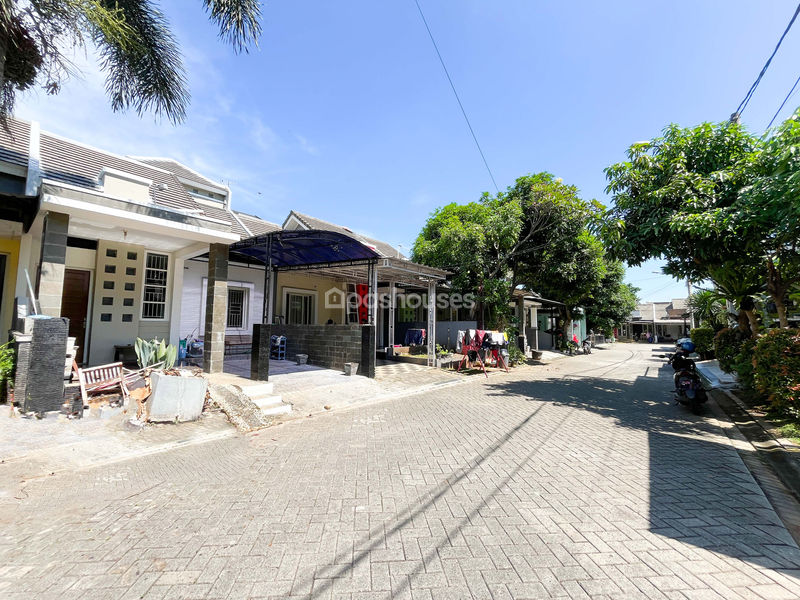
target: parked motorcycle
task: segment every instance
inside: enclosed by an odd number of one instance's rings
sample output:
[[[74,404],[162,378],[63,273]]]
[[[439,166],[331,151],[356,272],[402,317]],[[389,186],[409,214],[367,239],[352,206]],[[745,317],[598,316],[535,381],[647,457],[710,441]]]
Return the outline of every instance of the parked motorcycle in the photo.
[[[587,338],[583,340],[582,345],[582,350],[584,354],[591,354],[591,342],[589,338]]]
[[[702,405],[708,398],[700,377],[696,369],[695,362],[689,357],[695,349],[695,345],[691,341],[682,340],[676,352],[669,357],[668,364],[672,365],[675,372],[673,380],[675,387],[674,393],[676,402],[687,406],[695,413],[699,412]]]
[[[194,329],[187,337],[180,340],[179,355],[180,360],[189,364],[196,364],[198,360],[202,362],[204,350],[204,342],[194,337],[194,333],[198,330]]]

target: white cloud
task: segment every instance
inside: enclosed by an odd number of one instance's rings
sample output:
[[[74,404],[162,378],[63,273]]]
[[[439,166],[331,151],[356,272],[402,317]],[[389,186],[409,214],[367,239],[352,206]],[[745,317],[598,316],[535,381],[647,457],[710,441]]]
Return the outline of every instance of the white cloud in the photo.
[[[319,155],[319,149],[314,145],[305,137],[299,134],[294,134],[295,139],[296,139],[303,151],[311,155],[315,156]]]
[[[208,79],[192,89],[193,99],[185,123],[175,126],[166,121],[157,121],[150,113],[140,117],[134,112],[116,113],[111,110],[104,89],[104,77],[92,56],[76,55],[74,60],[82,75],[67,81],[59,95],[51,96],[39,91],[19,98],[16,116],[26,119],[39,121],[43,129],[116,154],[143,156],[164,156],[174,158],[215,181],[225,182],[232,188],[234,207],[275,222],[284,218],[290,199],[290,190],[276,181],[281,175],[298,168],[285,160],[292,149],[259,115],[237,110],[237,97],[225,93],[222,86],[209,85]],[[202,68],[203,76],[219,82],[222,78],[197,48],[189,47],[187,64],[192,72]],[[304,138],[296,140],[309,155],[316,149]]]

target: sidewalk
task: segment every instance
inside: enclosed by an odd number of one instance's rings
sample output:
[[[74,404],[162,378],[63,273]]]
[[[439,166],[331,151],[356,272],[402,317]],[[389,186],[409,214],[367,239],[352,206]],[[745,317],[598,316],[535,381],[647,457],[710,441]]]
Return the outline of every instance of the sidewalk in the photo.
[[[708,386],[715,389],[730,389],[735,388],[737,384],[735,375],[724,372],[719,366],[719,362],[715,359],[704,361],[695,361],[696,368],[701,377]]]
[[[388,361],[380,361],[376,368],[376,377],[373,379],[357,375],[347,377],[342,371],[306,365],[299,367],[276,369],[278,374],[271,374],[269,380],[273,385],[273,393],[292,406],[292,412],[286,415],[276,416],[276,421],[286,421],[325,412],[338,410],[411,395],[471,381],[474,377],[452,371],[407,363]],[[236,385],[242,387],[258,383],[240,375],[249,372],[249,359],[237,361],[242,363],[242,369],[233,364],[228,365],[229,372],[207,376],[212,384]]]
[[[141,428],[128,423],[130,414],[117,412],[106,417],[92,416],[70,420],[56,413],[48,413],[44,419],[22,416],[7,405],[0,405],[0,428],[3,432],[0,442],[0,482],[5,484],[10,476],[19,481],[63,471],[72,471],[119,461],[237,435],[236,430],[221,412],[214,410],[205,412],[197,422],[149,424]],[[0,497],[10,492],[3,484],[0,488]]]

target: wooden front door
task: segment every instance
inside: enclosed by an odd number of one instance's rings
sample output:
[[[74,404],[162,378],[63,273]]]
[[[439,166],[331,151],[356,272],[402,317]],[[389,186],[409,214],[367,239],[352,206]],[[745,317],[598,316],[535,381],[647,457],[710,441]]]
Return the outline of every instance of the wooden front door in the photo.
[[[90,290],[90,271],[66,269],[65,273],[62,297],[61,316],[69,318],[69,337],[76,337],[76,343],[79,347],[76,358],[77,363],[82,364],[85,348],[88,311],[88,305]]]

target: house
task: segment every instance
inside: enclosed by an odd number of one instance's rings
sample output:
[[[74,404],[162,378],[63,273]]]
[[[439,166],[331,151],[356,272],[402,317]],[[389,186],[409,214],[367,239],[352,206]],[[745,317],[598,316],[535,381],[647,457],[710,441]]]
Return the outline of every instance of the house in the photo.
[[[651,302],[639,304],[627,320],[622,329],[621,337],[637,340],[646,339],[648,333],[652,334],[663,340],[675,340],[687,335],[690,324],[690,312],[686,298],[680,298],[665,302]]]
[[[231,195],[225,187],[169,161],[132,158],[111,153],[41,130],[37,123],[11,119],[8,130],[0,130],[0,283],[0,324],[4,336],[19,323],[17,319],[33,312],[69,318],[69,335],[75,337],[79,350],[78,361],[91,365],[110,362],[137,337],[178,340],[183,309],[183,278],[187,261],[238,240],[245,229],[223,204]]]
[[[427,309],[427,301],[404,303],[409,292],[427,299],[445,279],[446,272],[410,262],[392,245],[359,234],[347,228],[291,210],[281,226],[233,209],[231,189],[170,158],[121,156],[40,130],[38,124],[11,119],[8,131],[0,131],[0,283],[0,324],[7,333],[18,326],[20,318],[32,313],[69,318],[69,335],[77,339],[79,363],[93,365],[111,362],[130,350],[135,337],[164,339],[173,344],[192,334],[205,340],[204,368],[210,371],[221,371],[227,339],[238,337],[247,351],[254,325],[263,323],[267,314],[279,324],[304,327],[332,324],[353,328],[368,323],[374,327],[374,349],[402,341],[406,329],[417,327],[435,331],[436,307]],[[335,237],[369,260],[344,265],[307,264],[300,268],[276,268],[274,274],[250,257],[228,253],[231,244],[249,240],[265,240],[279,233],[277,244],[289,237],[315,239]],[[393,302],[368,309],[351,299],[362,297],[365,290],[393,298]],[[446,307],[447,317],[458,316]],[[428,343],[430,356],[435,345]]]

